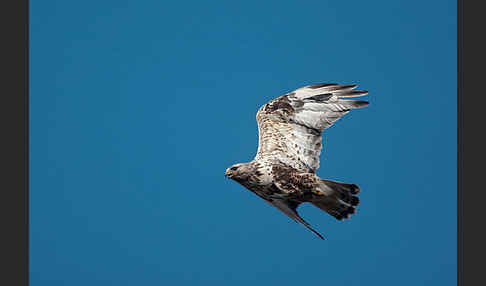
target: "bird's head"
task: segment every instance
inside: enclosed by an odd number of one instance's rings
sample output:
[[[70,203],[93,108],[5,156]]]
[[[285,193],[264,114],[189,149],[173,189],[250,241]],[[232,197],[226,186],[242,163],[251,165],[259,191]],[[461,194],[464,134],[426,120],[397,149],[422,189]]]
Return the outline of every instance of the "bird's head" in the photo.
[[[225,177],[235,180],[243,180],[247,178],[250,174],[251,172],[250,167],[250,163],[239,163],[231,166],[227,169],[226,168]]]

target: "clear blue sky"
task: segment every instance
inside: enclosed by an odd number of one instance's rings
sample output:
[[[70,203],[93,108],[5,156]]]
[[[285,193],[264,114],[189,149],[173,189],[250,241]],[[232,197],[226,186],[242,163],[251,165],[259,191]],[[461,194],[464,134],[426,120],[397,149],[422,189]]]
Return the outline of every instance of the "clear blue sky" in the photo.
[[[31,118],[30,189],[30,277],[32,286],[141,285],[370,285],[456,285],[456,1],[123,1],[31,1],[30,36]],[[324,133],[320,177],[358,184],[362,190],[357,215],[342,223],[310,205],[299,208],[302,216],[327,237],[325,242],[223,175],[230,164],[252,160],[257,148],[256,110],[270,99],[307,84],[324,82],[355,83],[369,91],[369,107],[349,113]]]

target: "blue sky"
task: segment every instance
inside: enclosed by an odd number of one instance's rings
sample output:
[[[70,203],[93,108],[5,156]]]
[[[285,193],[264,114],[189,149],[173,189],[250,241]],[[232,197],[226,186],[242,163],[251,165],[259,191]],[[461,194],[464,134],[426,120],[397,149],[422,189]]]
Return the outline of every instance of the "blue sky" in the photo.
[[[31,1],[30,34],[30,277],[32,286],[50,285],[295,285],[456,285],[456,1],[170,1],[121,1]],[[362,190],[357,214],[347,221],[339,221],[307,204],[298,208],[302,216],[328,239],[323,241],[222,174],[233,163],[251,161],[257,149],[256,110],[268,100],[305,85],[324,82],[355,83],[368,91],[369,107],[351,112],[324,133],[319,177],[358,184]]]

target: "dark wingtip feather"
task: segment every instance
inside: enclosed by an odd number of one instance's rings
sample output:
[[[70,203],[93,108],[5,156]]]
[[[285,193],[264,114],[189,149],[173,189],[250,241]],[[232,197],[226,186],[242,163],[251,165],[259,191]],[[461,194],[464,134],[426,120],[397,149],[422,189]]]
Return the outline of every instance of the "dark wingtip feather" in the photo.
[[[325,240],[323,236],[309,225],[303,218],[298,215],[297,214],[296,220],[299,222],[315,234],[320,238],[323,240]]]
[[[368,101],[358,100],[352,100],[352,102],[351,102],[353,107],[356,108],[361,108],[366,106],[370,104],[369,103]]]
[[[359,85],[355,84],[348,84],[346,85],[341,85],[340,84],[339,89],[344,89],[348,90],[349,89],[353,89],[357,87]]]
[[[359,97],[367,95],[369,92],[365,90],[346,90],[348,91],[339,92],[339,91],[335,94],[340,98],[355,97]]]
[[[316,231],[313,232],[320,238],[320,239],[325,240],[325,239],[321,234]]]
[[[327,87],[328,90],[337,92],[342,91],[342,92],[349,91],[356,88],[359,85],[355,84],[347,84],[327,83],[321,83],[319,84],[314,84],[306,86],[307,88],[314,89],[322,88]]]
[[[307,88],[315,89],[325,87],[332,86],[336,86],[339,84],[335,83],[323,83],[319,84],[316,84],[308,85]]]

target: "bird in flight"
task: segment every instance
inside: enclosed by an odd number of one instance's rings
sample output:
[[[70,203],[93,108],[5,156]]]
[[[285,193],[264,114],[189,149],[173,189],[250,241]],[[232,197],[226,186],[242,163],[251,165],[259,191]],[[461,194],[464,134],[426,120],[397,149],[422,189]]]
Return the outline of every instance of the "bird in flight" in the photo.
[[[256,117],[259,134],[259,142],[256,156],[251,162],[234,164],[226,170],[225,176],[237,182],[248,189],[292,219],[302,224],[323,240],[322,235],[315,230],[298,214],[297,209],[300,204],[308,202],[339,220],[346,219],[357,211],[355,207],[359,204],[359,199],[356,195],[361,191],[357,185],[328,180],[319,178],[315,173],[319,166],[319,157],[322,147],[322,132],[351,110],[367,106],[370,102],[348,98],[364,96],[368,91],[356,90],[357,85],[344,85],[332,83],[324,83],[305,86],[294,91],[274,99],[263,105],[258,111]]]

